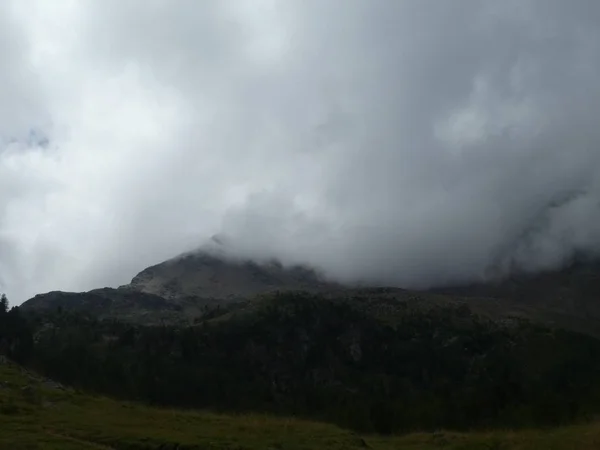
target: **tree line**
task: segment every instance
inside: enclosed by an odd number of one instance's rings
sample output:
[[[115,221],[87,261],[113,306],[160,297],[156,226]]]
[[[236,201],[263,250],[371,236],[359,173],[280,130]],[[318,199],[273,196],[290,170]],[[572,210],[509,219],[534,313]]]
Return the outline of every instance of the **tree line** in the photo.
[[[20,312],[18,307],[10,308],[9,301],[4,293],[0,297],[0,355],[22,363],[28,360],[33,355],[33,328],[29,322]]]

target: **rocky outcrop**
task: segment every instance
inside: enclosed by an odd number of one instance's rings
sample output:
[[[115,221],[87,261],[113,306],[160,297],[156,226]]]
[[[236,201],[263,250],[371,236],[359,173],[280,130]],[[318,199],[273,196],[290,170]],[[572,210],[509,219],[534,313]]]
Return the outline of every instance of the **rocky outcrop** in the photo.
[[[132,290],[161,296],[167,299],[175,299],[194,297],[234,301],[273,291],[295,290],[320,291],[340,287],[333,283],[325,280],[314,270],[301,266],[286,267],[276,261],[260,263],[249,260],[235,259],[203,251],[186,254],[145,269],[134,277],[129,285],[124,286],[120,289]]]

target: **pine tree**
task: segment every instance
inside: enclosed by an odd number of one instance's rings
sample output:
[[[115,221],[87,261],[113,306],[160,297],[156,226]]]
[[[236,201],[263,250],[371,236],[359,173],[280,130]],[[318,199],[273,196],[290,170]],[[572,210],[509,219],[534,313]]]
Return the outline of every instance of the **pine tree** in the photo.
[[[7,298],[5,294],[2,294],[0,297],[0,314],[3,313],[7,313],[9,309],[9,303]]]

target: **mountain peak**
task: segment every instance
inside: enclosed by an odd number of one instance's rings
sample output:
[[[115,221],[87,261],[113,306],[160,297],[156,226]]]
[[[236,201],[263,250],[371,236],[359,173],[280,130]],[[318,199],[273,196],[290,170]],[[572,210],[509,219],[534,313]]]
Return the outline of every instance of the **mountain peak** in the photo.
[[[240,299],[259,294],[279,290],[302,290],[313,291],[336,287],[337,285],[326,280],[313,269],[300,265],[287,266],[275,259],[260,261],[235,256],[227,249],[227,240],[220,236],[213,236],[209,243],[196,251],[188,252],[143,270],[134,277],[129,285],[124,287],[138,291],[162,296],[168,299],[195,297],[228,300]]]

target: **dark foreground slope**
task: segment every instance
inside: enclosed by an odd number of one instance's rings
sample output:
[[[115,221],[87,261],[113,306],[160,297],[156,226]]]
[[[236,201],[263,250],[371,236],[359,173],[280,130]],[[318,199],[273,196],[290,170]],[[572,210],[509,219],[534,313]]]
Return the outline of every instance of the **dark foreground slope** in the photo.
[[[227,411],[263,411],[281,415],[293,415],[331,422],[363,432],[385,432],[438,428],[513,427],[559,425],[588,418],[600,412],[600,341],[585,335],[535,325],[517,318],[495,321],[473,313],[467,305],[424,302],[385,297],[379,298],[367,292],[360,296],[289,293],[271,295],[207,315],[194,327],[149,327],[61,314],[36,318],[35,351],[29,364],[63,382],[99,392],[156,404]]]
[[[305,450],[329,448],[334,450],[359,449],[368,445],[364,439],[352,433],[327,424],[261,415],[244,415],[228,416],[202,412],[163,410],[132,403],[121,402],[83,393],[48,380],[16,365],[0,361],[0,449],[13,450],[74,450],[105,449],[128,450],[205,450],[234,449],[241,450],[286,449]],[[381,439],[372,443],[381,449],[390,448]]]
[[[332,425],[290,418],[254,414],[238,415],[221,415],[205,412],[160,409],[86,394],[45,379],[16,365],[0,362],[0,449],[5,450],[168,450],[262,450],[267,449],[290,450],[344,450],[361,449],[386,450],[487,450],[491,449],[514,450],[595,450],[600,439],[600,425],[594,422],[582,425],[540,430],[456,433],[440,431],[433,433],[417,433],[395,437],[385,437],[373,435],[359,435]]]

